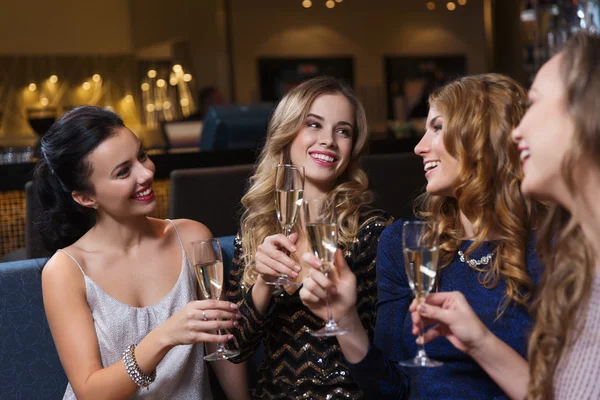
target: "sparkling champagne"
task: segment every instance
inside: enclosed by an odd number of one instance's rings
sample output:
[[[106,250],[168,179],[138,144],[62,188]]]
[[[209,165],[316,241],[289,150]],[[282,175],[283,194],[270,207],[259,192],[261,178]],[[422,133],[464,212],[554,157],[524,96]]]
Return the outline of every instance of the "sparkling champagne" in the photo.
[[[204,298],[209,299],[219,299],[221,295],[223,280],[223,263],[217,260],[204,263],[195,264],[194,267],[198,282]]]
[[[308,223],[307,226],[308,235],[312,251],[322,262],[321,271],[324,272],[328,272],[333,265],[334,258],[337,247],[337,224],[333,223]]]
[[[300,207],[302,204],[303,194],[303,190],[276,190],[276,200],[277,218],[284,228],[290,228],[296,223],[300,211]]]
[[[405,267],[409,282],[410,287],[417,298],[425,298],[430,292],[434,286],[436,277],[439,253],[439,249],[436,245],[435,247],[430,247],[411,249],[405,248],[404,253]]]

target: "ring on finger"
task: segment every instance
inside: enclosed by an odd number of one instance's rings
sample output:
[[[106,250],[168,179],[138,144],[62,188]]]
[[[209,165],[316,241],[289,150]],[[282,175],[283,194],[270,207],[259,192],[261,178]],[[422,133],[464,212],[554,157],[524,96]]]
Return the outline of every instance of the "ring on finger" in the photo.
[[[204,322],[205,321],[207,321],[207,316],[206,318],[205,310],[202,310],[202,314]]]

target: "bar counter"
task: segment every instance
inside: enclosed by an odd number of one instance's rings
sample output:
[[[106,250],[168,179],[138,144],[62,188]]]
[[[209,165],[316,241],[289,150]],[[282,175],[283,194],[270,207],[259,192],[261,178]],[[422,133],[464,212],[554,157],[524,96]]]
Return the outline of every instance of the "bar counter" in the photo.
[[[168,179],[171,171],[177,169],[224,166],[254,163],[259,155],[259,149],[241,149],[239,150],[212,151],[170,152],[162,150],[151,150],[149,154],[156,167],[155,179]],[[32,179],[35,162],[8,164],[0,165],[0,191],[23,190],[26,182]],[[373,154],[390,153],[413,151],[418,139],[413,137],[396,139],[385,139],[371,140],[369,144],[369,153]]]
[[[180,169],[234,165],[254,163],[259,155],[259,150],[255,149],[246,150],[175,152],[167,152],[163,150],[150,150],[149,154],[156,167],[155,180],[153,186],[157,201],[157,206],[152,216],[159,218],[166,218],[168,214],[170,191],[170,181],[169,176],[172,170]],[[36,162],[0,164],[0,258],[9,253],[16,251],[25,247],[25,194],[24,187],[26,182],[31,180]],[[369,154],[412,152],[419,139],[411,137],[396,139],[379,139],[371,140],[369,144]]]

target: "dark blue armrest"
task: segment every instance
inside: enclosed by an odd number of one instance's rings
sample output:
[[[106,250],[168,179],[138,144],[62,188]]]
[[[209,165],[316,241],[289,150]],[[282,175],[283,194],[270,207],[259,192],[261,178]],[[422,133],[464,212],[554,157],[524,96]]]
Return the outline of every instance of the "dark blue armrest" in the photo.
[[[67,384],[67,380],[56,351],[47,322],[43,306],[41,286],[41,271],[47,259],[33,259],[0,264],[0,399],[45,399],[62,399]]]
[[[223,260],[224,272],[223,276],[224,276],[225,289],[227,289],[229,272],[231,271],[232,267],[232,263],[234,252],[234,244],[235,234],[230,236],[224,236],[218,238],[221,245]]]

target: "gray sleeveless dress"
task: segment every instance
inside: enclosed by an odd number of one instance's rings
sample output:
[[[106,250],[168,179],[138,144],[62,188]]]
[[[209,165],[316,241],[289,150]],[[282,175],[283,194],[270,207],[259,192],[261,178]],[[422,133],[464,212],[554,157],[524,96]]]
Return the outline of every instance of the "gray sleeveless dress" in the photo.
[[[85,274],[78,262],[64,250],[60,250],[74,261],[79,267],[84,276],[87,300],[93,317],[103,367],[107,367],[121,360],[123,351],[128,345],[139,343],[147,334],[165,321],[189,302],[197,299],[195,276],[175,224],[169,220],[173,224],[182,248],[182,262],[181,271],[177,281],[169,294],[157,303],[143,308],[133,307],[120,302],[109,295],[97,284]],[[180,345],[171,349],[156,368],[156,380],[147,388],[140,388],[132,398],[137,399],[190,399],[213,400],[204,363],[204,346],[199,343],[195,345]],[[63,399],[77,399],[69,383]]]

